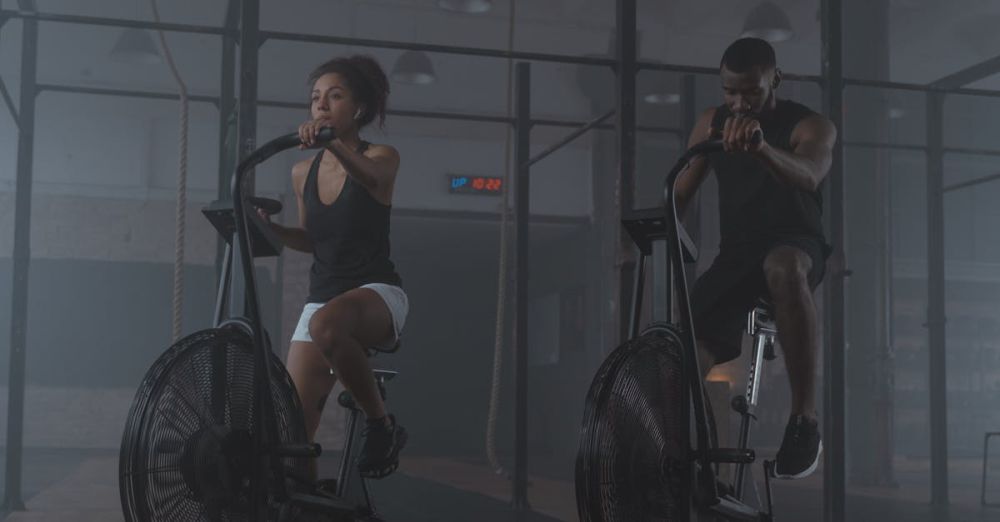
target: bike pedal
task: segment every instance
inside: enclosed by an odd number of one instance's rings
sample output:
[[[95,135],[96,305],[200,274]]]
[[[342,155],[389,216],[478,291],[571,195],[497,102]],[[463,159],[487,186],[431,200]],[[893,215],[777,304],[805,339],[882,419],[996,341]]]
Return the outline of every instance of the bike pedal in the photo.
[[[748,412],[748,405],[746,397],[742,395],[737,395],[732,398],[731,403],[731,407],[735,412],[740,414],[744,414]]]

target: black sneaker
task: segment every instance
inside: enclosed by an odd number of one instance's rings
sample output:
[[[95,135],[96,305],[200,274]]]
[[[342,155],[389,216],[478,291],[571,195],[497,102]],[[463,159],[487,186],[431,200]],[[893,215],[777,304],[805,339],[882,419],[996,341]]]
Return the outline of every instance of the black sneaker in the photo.
[[[776,465],[774,471],[774,477],[782,479],[797,479],[807,477],[816,470],[822,450],[822,444],[818,426],[818,421],[802,415],[792,415],[787,425],[782,443],[776,457]]]
[[[394,415],[387,415],[392,426],[386,427],[382,420],[367,423],[362,433],[364,440],[358,463],[359,471],[363,477],[377,479],[384,478],[396,470],[399,464],[398,456],[401,449],[405,446],[407,439],[406,429],[396,423]]]

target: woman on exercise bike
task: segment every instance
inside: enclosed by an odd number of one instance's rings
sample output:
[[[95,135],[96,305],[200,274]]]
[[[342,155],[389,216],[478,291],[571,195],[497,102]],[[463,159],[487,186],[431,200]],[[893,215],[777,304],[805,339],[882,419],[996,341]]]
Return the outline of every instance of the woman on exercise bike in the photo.
[[[390,208],[400,155],[392,146],[368,143],[359,137],[360,130],[375,121],[383,125],[390,85],[379,63],[369,56],[337,57],[318,66],[308,77],[311,93],[311,119],[301,124],[298,131],[304,148],[313,146],[320,128],[332,127],[336,137],[311,159],[297,163],[292,170],[292,182],[298,205],[298,227],[285,227],[273,222],[269,224],[287,247],[313,254],[308,298],[290,343],[287,367],[301,400],[308,438],[313,441],[325,403],[338,376],[368,418],[358,467],[364,477],[381,478],[396,470],[399,452],[406,442],[406,432],[386,410],[369,363],[366,348],[391,349],[397,342],[408,312],[408,300],[389,255]]]

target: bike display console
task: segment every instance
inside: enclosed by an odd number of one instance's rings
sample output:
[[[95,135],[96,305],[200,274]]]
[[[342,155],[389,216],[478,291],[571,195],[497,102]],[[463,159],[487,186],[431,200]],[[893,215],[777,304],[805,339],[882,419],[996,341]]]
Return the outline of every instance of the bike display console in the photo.
[[[652,256],[652,241],[666,240],[666,221],[664,217],[664,209],[660,207],[638,209],[623,213],[622,223],[631,238],[644,256]],[[684,258],[687,263],[696,262],[698,255],[698,250],[694,242],[680,225],[678,229],[684,249]]]
[[[282,244],[278,237],[256,213],[256,211],[248,214],[249,221],[250,239],[253,257],[269,257],[278,256],[282,249]],[[227,243],[232,244],[235,231],[234,208],[232,200],[217,200],[202,209],[203,213]],[[252,204],[262,209],[270,215],[275,214],[281,210],[281,203],[272,199],[255,197],[250,199]]]

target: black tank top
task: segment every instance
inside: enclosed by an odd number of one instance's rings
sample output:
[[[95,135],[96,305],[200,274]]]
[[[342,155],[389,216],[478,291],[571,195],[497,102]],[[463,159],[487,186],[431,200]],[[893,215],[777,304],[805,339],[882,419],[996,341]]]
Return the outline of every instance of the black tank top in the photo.
[[[825,245],[822,223],[822,185],[814,192],[800,190],[777,179],[764,165],[747,153],[732,153],[720,152],[709,155],[709,162],[717,176],[719,191],[721,248],[751,245],[787,237],[814,237]],[[774,148],[792,152],[791,135],[796,125],[803,119],[816,113],[803,105],[787,100],[778,100],[774,110],[762,116],[760,122],[767,143]],[[726,120],[732,114],[727,106],[719,106],[711,123],[713,128],[722,129]]]
[[[402,281],[389,257],[390,207],[376,200],[366,188],[347,176],[340,194],[330,205],[325,205],[319,197],[318,182],[319,168],[324,152],[320,151],[316,156],[309,170],[303,189],[303,200],[306,216],[305,230],[314,247],[314,259],[311,270],[308,302],[324,303],[345,292],[368,283],[383,283],[400,286]],[[359,152],[366,150],[370,144],[363,142]]]

